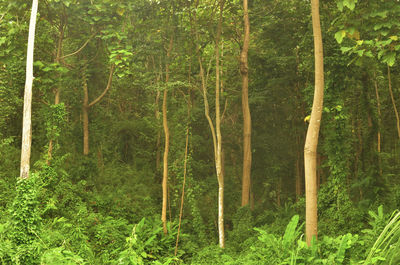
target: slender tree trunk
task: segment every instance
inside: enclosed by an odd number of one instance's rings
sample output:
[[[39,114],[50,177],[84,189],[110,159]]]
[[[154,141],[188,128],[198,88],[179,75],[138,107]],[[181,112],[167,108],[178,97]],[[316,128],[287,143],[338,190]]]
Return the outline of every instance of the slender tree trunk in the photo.
[[[84,95],[82,108],[83,122],[83,154],[88,156],[89,152],[89,120],[88,116],[89,108],[89,100],[87,82],[86,71],[86,67],[85,65],[83,72],[82,83]]]
[[[305,172],[306,207],[306,240],[308,245],[310,245],[313,237],[317,237],[317,167],[317,149],[320,125],[322,116],[323,104],[324,82],[323,57],[323,49],[319,10],[319,0],[311,0],[312,16],[312,23],[314,39],[315,74],[315,87],[313,103],[309,127],[308,127],[304,150]]]
[[[378,160],[378,164],[380,177],[382,177],[383,174],[382,169],[382,163],[380,154],[381,150],[381,111],[380,98],[378,89],[378,85],[376,77],[376,72],[374,72],[374,80],[375,90],[377,101],[378,120],[378,124],[377,141]]]
[[[224,192],[224,179],[222,167],[222,140],[221,129],[220,98],[220,68],[219,59],[220,61],[219,45],[222,29],[222,25],[224,0],[220,1],[220,2],[220,15],[217,29],[217,33],[215,45],[216,71],[216,101],[215,105],[216,109],[216,123],[215,128],[209,112],[209,106],[207,94],[207,82],[208,78],[206,78],[201,58],[199,43],[199,37],[197,29],[194,30],[197,46],[196,50],[197,50],[201,82],[204,104],[204,112],[210,128],[213,141],[214,155],[215,164],[218,183],[218,222],[219,246],[224,249],[225,243],[224,225],[223,214],[224,210],[223,206]],[[197,0],[196,5],[197,7],[198,2]]]
[[[161,132],[158,128],[157,131],[156,150],[156,172],[160,172],[159,171],[161,167],[161,147],[160,149],[161,143]],[[159,89],[157,89],[155,101],[155,116],[158,125],[158,123],[160,119],[159,102],[161,93]],[[156,81],[155,79],[156,84],[159,84],[161,77],[162,68],[161,63],[161,58],[160,61],[160,65],[159,67],[160,73],[156,75]],[[152,57],[153,64],[154,66],[154,70],[156,70],[156,66],[154,61],[154,57]]]
[[[165,83],[166,81],[166,87],[164,91],[163,98],[163,105],[162,109],[163,119],[163,123],[165,142],[163,162],[163,175],[162,188],[163,192],[162,209],[162,217],[161,217],[163,224],[163,228],[164,234],[168,234],[167,225],[167,216],[166,218],[167,213],[168,193],[168,164],[169,142],[169,132],[167,116],[167,95],[168,89],[167,87],[169,79],[169,61],[173,45],[173,39],[171,35],[169,45],[167,51],[166,76]]]
[[[240,58],[240,70],[242,78],[242,101],[243,123],[243,164],[242,187],[242,198],[241,205],[245,206],[249,204],[250,187],[251,169],[252,154],[251,151],[251,117],[248,98],[248,53],[250,38],[250,27],[248,11],[248,0],[243,0],[244,22],[244,37],[243,46]]]
[[[189,141],[190,123],[191,102],[190,95],[190,91],[189,91],[187,115],[188,115],[188,118],[186,132],[185,150],[184,157],[184,165],[182,189],[181,200],[178,228],[176,242],[174,255],[176,256],[177,255],[179,240],[181,224],[181,222],[183,214],[183,206],[184,202],[185,188],[187,172],[188,152]],[[189,84],[190,82],[190,74],[189,76]]]
[[[156,149],[156,170],[158,173],[161,167],[161,151],[160,147],[161,143],[161,131],[157,129],[158,130],[157,134]],[[155,102],[156,107],[155,112],[155,117],[158,124],[159,118],[160,120],[159,107],[159,100],[161,92],[158,89],[157,92]]]
[[[400,120],[394,97],[392,89],[391,80],[391,73],[389,65],[388,64],[387,69],[388,76],[389,90],[392,103],[396,118],[396,121],[397,131],[399,139],[400,139]]]
[[[56,52],[56,56],[55,60],[54,60],[56,64],[60,63],[60,60],[62,52],[62,46],[64,35],[64,25],[62,22],[60,25],[60,32],[59,36],[58,41]],[[52,157],[53,147],[53,139],[50,139],[49,144],[48,151],[47,162],[46,160],[47,165],[50,165]],[[60,103],[60,87],[56,87],[54,91],[55,95],[54,100],[54,104],[56,105]],[[61,79],[61,75],[59,74],[58,76],[59,80]]]
[[[107,84],[105,89],[104,90],[101,95],[99,95],[96,99],[89,103],[89,96],[88,89],[86,72],[87,68],[87,65],[85,65],[83,70],[82,71],[82,84],[84,92],[83,105],[82,105],[83,127],[83,154],[88,156],[89,152],[89,112],[90,108],[102,100],[102,99],[106,94],[110,88],[112,83],[113,74],[114,72],[115,66],[114,64],[110,66],[110,71]]]
[[[21,157],[20,172],[20,178],[24,178],[24,179],[29,177],[30,163],[31,148],[32,134],[31,115],[32,97],[32,86],[34,77],[33,74],[33,64],[34,46],[36,23],[37,12],[38,6],[38,0],[33,0],[30,20],[28,42],[27,52],[26,75],[24,98],[23,118],[22,135]]]
[[[220,1],[220,13],[218,25],[217,32],[215,47],[216,71],[216,100],[215,104],[216,110],[216,130],[217,146],[216,165],[216,169],[219,188],[218,197],[218,217],[219,239],[219,244],[221,248],[225,247],[224,221],[224,176],[222,170],[222,140],[221,127],[220,100],[220,63],[219,65],[220,57],[220,47],[219,47],[222,29],[223,12],[224,4],[224,0]]]
[[[300,136],[297,136],[297,154],[295,163],[296,179],[296,201],[299,201],[300,197],[302,194],[302,183],[301,178],[302,174],[301,167],[301,160],[300,141]]]

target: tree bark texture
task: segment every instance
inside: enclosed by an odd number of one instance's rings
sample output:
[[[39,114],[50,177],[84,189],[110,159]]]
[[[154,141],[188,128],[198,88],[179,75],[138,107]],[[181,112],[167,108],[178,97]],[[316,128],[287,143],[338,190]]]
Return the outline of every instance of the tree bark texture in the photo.
[[[319,133],[323,107],[324,79],[323,54],[323,48],[319,10],[319,0],[311,0],[312,16],[312,22],[314,41],[315,76],[315,88],[310,123],[307,132],[304,150],[305,180],[306,204],[306,240],[308,245],[310,245],[313,237],[317,237],[317,167],[317,149]]]
[[[30,163],[32,132],[31,116],[32,98],[33,72],[33,64],[34,46],[36,23],[37,12],[38,6],[38,0],[33,0],[30,20],[28,41],[27,54],[26,73],[26,77],[24,95],[23,119],[22,134],[21,158],[20,171],[20,178],[29,178]]]
[[[240,57],[240,71],[242,79],[242,101],[243,123],[243,164],[242,187],[242,200],[241,205],[245,206],[249,204],[250,189],[251,167],[252,158],[251,147],[251,117],[248,98],[248,84],[249,80],[248,75],[248,53],[250,38],[250,27],[248,11],[248,0],[243,0],[244,22],[244,37],[243,46]]]

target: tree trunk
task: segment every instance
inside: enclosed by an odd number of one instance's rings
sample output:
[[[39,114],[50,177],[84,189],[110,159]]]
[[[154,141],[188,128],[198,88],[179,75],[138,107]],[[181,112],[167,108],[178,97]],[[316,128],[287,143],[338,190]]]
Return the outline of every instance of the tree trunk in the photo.
[[[87,86],[86,67],[85,67],[83,71],[83,78],[82,82],[84,94],[82,109],[83,121],[83,154],[88,156],[89,152],[89,120],[88,116],[89,108],[88,87]]]
[[[302,174],[301,167],[301,160],[300,141],[300,136],[297,136],[297,154],[295,163],[296,181],[296,202],[298,202],[302,194],[302,183],[301,178]]]
[[[161,152],[160,148],[161,142],[161,132],[158,128],[157,131],[156,151],[156,172],[160,172],[159,171],[161,167]],[[157,125],[160,118],[159,109],[159,102],[160,94],[161,94],[159,90],[157,90],[157,92],[155,102],[156,107],[155,112],[155,117],[157,121]]]
[[[216,169],[219,188],[218,191],[218,216],[219,244],[220,248],[224,248],[225,246],[224,221],[223,217],[224,213],[224,176],[222,170],[222,142],[221,127],[220,100],[220,67],[219,63],[220,57],[219,44],[221,36],[223,15],[224,0],[220,1],[220,13],[217,31],[215,46],[216,72],[216,100],[215,104],[216,110],[216,132],[217,144],[216,165]]]
[[[54,61],[56,64],[60,63],[60,60],[62,52],[62,46],[64,35],[64,25],[62,22],[60,25],[60,32],[59,36],[58,41],[56,52],[56,57]],[[48,153],[47,158],[47,162],[46,160],[47,165],[50,165],[52,157],[53,147],[53,139],[50,139],[49,142]],[[54,103],[55,105],[59,104],[60,100],[60,87],[56,87],[54,91],[55,95],[54,99]],[[61,75],[59,73],[58,77],[60,81],[61,79]]]
[[[376,77],[376,72],[374,72],[374,80],[375,90],[377,102],[378,119],[378,123],[377,142],[378,160],[378,164],[380,176],[381,178],[383,174],[382,169],[382,164],[380,152],[381,152],[381,111],[380,98],[378,89],[378,85]]]
[[[210,116],[208,99],[207,94],[207,87],[208,73],[206,78],[204,71],[200,52],[199,39],[197,28],[194,31],[196,41],[197,45],[196,49],[199,63],[202,91],[204,103],[204,113],[209,125],[211,132],[213,143],[215,164],[218,183],[218,222],[219,246],[224,249],[225,245],[224,224],[223,216],[224,208],[223,209],[224,189],[224,179],[222,167],[222,138],[220,128],[221,124],[220,105],[220,66],[219,62],[220,58],[219,51],[219,45],[222,29],[222,19],[224,0],[220,1],[220,14],[217,32],[215,47],[216,69],[216,101],[215,105],[216,109],[216,126],[214,127],[213,121]],[[197,7],[198,2],[197,0],[196,5]]]
[[[83,70],[82,71],[82,84],[84,92],[83,105],[82,111],[83,119],[83,154],[88,156],[89,152],[89,109],[96,104],[102,100],[102,99],[106,94],[110,88],[112,84],[112,80],[115,67],[113,63],[110,68],[110,71],[106,87],[103,91],[96,99],[89,103],[89,96],[88,89],[86,72],[87,68],[87,65],[85,65]]]
[[[168,234],[167,225],[167,216],[166,218],[167,213],[168,193],[168,164],[169,142],[169,132],[167,116],[167,98],[169,75],[169,60],[173,45],[173,40],[171,36],[167,52],[166,75],[166,80],[165,78],[166,85],[163,96],[163,105],[162,109],[163,119],[163,123],[165,142],[163,162],[163,173],[162,188],[163,192],[162,209],[162,217],[161,217],[163,224],[163,230],[164,234]]]
[[[400,139],[400,120],[394,97],[392,89],[391,80],[391,74],[389,65],[388,64],[387,69],[388,76],[389,90],[391,99],[394,111],[395,112],[396,120],[397,131],[399,139]]]
[[[38,6],[38,0],[33,0],[30,20],[28,42],[27,53],[26,76],[24,96],[23,120],[22,133],[21,159],[20,170],[20,178],[29,178],[30,162],[31,149],[32,133],[31,114],[32,98],[32,86],[34,77],[33,74],[33,64],[34,46],[36,23],[37,12]]]
[[[251,152],[251,117],[248,98],[248,53],[250,38],[250,27],[248,11],[248,0],[243,0],[244,22],[244,38],[242,51],[240,57],[240,71],[242,78],[242,101],[243,123],[243,164],[242,187],[242,200],[241,205],[245,206],[249,204],[250,185],[252,153]]]
[[[190,122],[191,107],[190,90],[189,92],[188,102],[187,109],[188,120],[187,122],[185,146],[184,161],[183,176],[182,191],[181,198],[181,202],[179,216],[178,228],[176,242],[174,255],[176,256],[178,251],[179,238],[180,234],[181,223],[183,214],[184,197],[185,193],[185,188],[187,172],[188,152],[189,142]],[[190,74],[189,76],[189,84],[190,82]]]
[[[304,150],[305,180],[306,202],[306,240],[308,245],[310,245],[313,237],[317,237],[317,180],[316,169],[317,160],[317,149],[320,125],[321,121],[323,106],[324,81],[323,58],[323,49],[319,10],[319,0],[311,0],[312,16],[312,23],[314,39],[315,74],[315,87],[313,103],[310,122],[307,132]]]

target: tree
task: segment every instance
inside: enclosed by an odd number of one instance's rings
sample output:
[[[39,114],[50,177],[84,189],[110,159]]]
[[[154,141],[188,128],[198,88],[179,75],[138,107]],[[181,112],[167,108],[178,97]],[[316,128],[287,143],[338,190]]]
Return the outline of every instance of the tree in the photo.
[[[169,143],[169,137],[170,135],[168,126],[167,109],[168,84],[169,80],[169,68],[171,53],[173,46],[173,39],[171,35],[169,42],[167,50],[167,58],[165,80],[166,85],[164,90],[162,110],[163,122],[164,133],[165,141],[164,145],[163,168],[162,193],[163,193],[162,200],[162,217],[161,217],[163,224],[163,228],[164,234],[167,234],[167,212],[168,190],[168,165]]]
[[[84,92],[83,105],[82,104],[83,122],[83,154],[88,156],[89,152],[89,109],[97,103],[101,101],[101,100],[106,94],[109,89],[110,89],[114,72],[115,66],[113,63],[110,68],[107,84],[105,88],[101,94],[95,99],[91,102],[89,104],[89,96],[87,82],[86,70],[86,66],[84,66],[84,70],[81,72],[83,73],[82,78],[82,84]]]
[[[251,181],[251,163],[252,159],[251,146],[251,117],[249,105],[248,94],[248,84],[249,80],[248,75],[248,53],[250,38],[250,27],[248,9],[248,0],[243,0],[243,8],[244,16],[243,14],[244,26],[244,36],[243,45],[240,57],[240,71],[242,79],[242,101],[243,123],[243,165],[242,188],[242,201],[241,205],[245,206],[249,204],[250,189]]]
[[[30,17],[29,31],[27,53],[26,76],[24,96],[23,122],[22,137],[21,159],[20,172],[20,178],[25,179],[29,177],[32,134],[31,105],[32,107],[32,86],[34,77],[33,74],[33,65],[34,45],[36,25],[36,21],[38,5],[38,0],[33,0],[32,2],[31,19]]]
[[[314,61],[315,81],[314,96],[310,120],[307,132],[304,150],[305,178],[306,211],[306,240],[308,245],[310,245],[313,237],[317,237],[317,154],[318,138],[322,115],[323,107],[324,81],[323,50],[322,37],[319,10],[319,0],[311,0],[312,18],[312,24],[314,39]]]
[[[216,157],[215,161],[218,184],[218,221],[219,241],[219,245],[221,249],[225,247],[224,219],[224,179],[222,162],[222,142],[221,125],[220,102],[220,42],[222,29],[223,13],[224,6],[225,0],[221,0],[219,4],[220,6],[219,21],[218,19],[217,33],[215,41],[215,55],[216,65],[215,69],[216,73],[216,83],[215,92],[216,96],[215,101],[215,112],[216,118],[215,122],[216,132]]]

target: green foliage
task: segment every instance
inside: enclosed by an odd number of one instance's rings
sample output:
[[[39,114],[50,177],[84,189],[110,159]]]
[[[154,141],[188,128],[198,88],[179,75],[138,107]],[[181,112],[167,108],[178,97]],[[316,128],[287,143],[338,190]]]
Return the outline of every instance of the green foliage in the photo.
[[[176,231],[170,224],[168,227],[169,234],[163,236],[163,231],[161,221],[157,218],[149,219],[143,218],[138,224],[134,225],[131,235],[126,238],[126,242],[125,249],[120,252],[118,260],[115,264],[137,265],[150,264],[154,261],[160,261],[164,260],[164,263],[154,263],[157,264],[173,264],[170,262],[180,261],[177,258],[173,259],[167,258],[172,251],[173,242],[175,241]]]
[[[60,247],[56,248],[50,249],[44,252],[41,258],[41,264],[46,265],[60,264],[61,265],[71,265],[86,264],[83,259],[70,251],[67,250],[62,247]]]
[[[40,231],[40,225],[41,219],[39,209],[38,193],[40,188],[37,174],[31,174],[30,178],[17,180],[16,194],[11,209],[11,229],[9,237],[16,248],[15,256],[11,258],[18,264],[36,264],[38,257],[35,248],[37,247],[35,244]]]
[[[400,213],[397,211],[392,214],[392,215],[388,222],[380,234],[371,248],[365,260],[365,264],[397,264],[400,260],[398,253],[399,253],[400,249]],[[369,214],[378,222],[383,217],[382,212],[382,206],[378,210],[378,215],[371,213]]]

